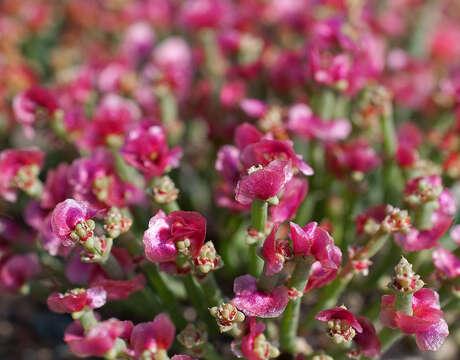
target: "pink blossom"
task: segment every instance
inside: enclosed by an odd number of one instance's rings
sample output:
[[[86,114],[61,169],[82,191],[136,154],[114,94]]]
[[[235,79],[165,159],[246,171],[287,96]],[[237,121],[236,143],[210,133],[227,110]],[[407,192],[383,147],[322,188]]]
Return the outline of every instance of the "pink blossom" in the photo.
[[[249,321],[249,332],[241,340],[241,353],[246,359],[251,360],[260,360],[267,359],[279,356],[279,351],[275,348],[268,342],[263,334],[266,326],[262,321],[256,321],[253,317]],[[234,347],[234,344],[231,345]]]
[[[17,200],[17,189],[19,188],[25,190],[23,191],[33,190],[37,182],[37,177],[43,163],[45,156],[43,152],[36,148],[28,148],[26,149],[15,149],[5,150],[0,153],[0,195],[8,201],[13,202]]]
[[[328,322],[331,320],[335,320],[339,319],[345,322],[349,326],[353,327],[358,333],[362,333],[363,330],[361,325],[356,318],[354,314],[350,311],[343,307],[335,307],[335,308],[324,310],[315,315],[315,318],[323,322]]]
[[[356,219],[357,234],[360,235],[364,234],[366,224],[370,221],[374,221],[377,225],[383,222],[387,215],[387,205],[381,204],[383,205],[376,205],[372,206],[362,213],[357,216]]]
[[[75,160],[71,165],[69,171],[68,180],[72,188],[72,195],[76,200],[85,201],[91,204],[92,207],[99,209],[107,208],[113,206],[122,208],[133,203],[139,202],[143,196],[141,192],[132,184],[122,181],[118,175],[115,168],[115,160],[110,151],[104,148],[97,148],[90,157],[82,157]]]
[[[437,270],[438,270],[444,275],[448,278],[455,278],[460,276],[460,259],[457,258],[454,253],[448,251],[441,246],[439,246],[433,251],[432,255],[433,263]]]
[[[139,358],[144,351],[148,351],[153,354],[160,350],[168,350],[174,341],[175,331],[175,327],[167,315],[162,313],[155,317],[155,319],[151,322],[141,323],[135,326],[134,327],[131,333],[130,340],[130,353],[135,359]]]
[[[127,339],[133,329],[133,325],[131,321],[123,321],[113,318],[108,320],[98,323],[85,332],[79,321],[75,321],[66,328],[64,339],[72,353],[79,357],[97,356],[101,357],[114,346],[116,339],[120,337]]]
[[[240,106],[241,108],[248,116],[256,118],[261,118],[265,113],[267,109],[268,108],[266,104],[259,100],[255,99],[246,98],[241,101]]]
[[[75,241],[69,236],[75,229],[77,224],[84,223],[88,220],[92,219],[96,214],[97,212],[90,207],[88,203],[71,199],[67,199],[56,206],[51,215],[51,223],[53,231],[61,240],[65,246],[71,246]],[[91,232],[88,232],[87,237],[93,236]]]
[[[23,125],[26,136],[30,138],[34,135],[34,130],[33,126],[40,116],[38,111],[46,111],[47,121],[52,117],[58,106],[55,97],[48,89],[36,86],[38,87],[33,87],[17,95],[16,96],[13,101],[13,109],[16,120]]]
[[[128,134],[121,152],[126,162],[142,171],[147,179],[159,176],[173,168],[177,167],[182,154],[180,147],[168,148],[166,133],[163,127],[158,124],[151,124],[147,122],[143,122],[131,130]]]
[[[257,280],[250,275],[245,275],[236,278],[234,282],[234,290],[235,296],[232,301],[236,307],[240,310],[247,316],[252,316],[264,318],[274,318],[279,316],[284,310],[289,300],[288,291],[285,286],[280,286],[274,289],[270,294],[257,289]]]
[[[239,150],[242,150],[248,146],[254,143],[261,141],[264,137],[258,129],[252,125],[248,123],[244,123],[239,125],[235,130],[234,138],[235,144]]]
[[[242,81],[236,80],[234,81],[230,81],[222,85],[220,92],[220,101],[224,107],[233,107],[237,105],[244,97],[246,93],[246,84]]]
[[[368,144],[366,140],[361,139],[359,140],[355,140],[342,144],[332,144],[326,147],[326,158],[328,166],[338,177],[342,177],[346,174],[352,172],[368,172],[380,165],[381,161],[379,157],[372,147]]]
[[[92,287],[102,287],[107,294],[107,299],[111,301],[116,300],[126,299],[132,294],[145,288],[146,282],[145,277],[141,274],[139,274],[128,280],[114,280],[106,278],[102,276],[94,279],[89,282]]]
[[[44,187],[43,194],[41,200],[41,206],[45,209],[53,209],[58,203],[63,201],[72,196],[68,179],[69,173],[69,167],[67,163],[62,163],[55,169],[49,170],[46,175],[46,181]]]
[[[242,204],[245,205],[252,203],[254,199],[266,200],[277,195],[283,188],[285,184],[289,181],[292,176],[289,163],[283,161],[275,160],[264,167],[262,166],[251,171],[248,175],[241,178],[238,183],[236,189],[236,193],[235,200]]]
[[[270,207],[270,217],[273,222],[283,222],[296,216],[296,214],[299,207],[305,198],[308,192],[308,184],[307,180],[294,177],[285,185],[284,190],[278,205]]]
[[[376,333],[375,327],[369,319],[363,316],[357,315],[356,319],[362,328],[362,333],[357,333],[353,339],[354,342],[359,345],[360,349],[359,350],[365,357],[371,358],[380,357],[381,353],[381,343]]]
[[[429,350],[434,351],[438,350],[441,346],[449,333],[447,325],[445,321],[442,317],[444,313],[440,310],[439,297],[435,291],[425,288],[415,292],[413,296],[412,308],[413,310],[413,315],[408,315],[394,310],[395,295],[386,295],[382,296],[382,309],[380,313],[380,321],[386,326],[393,329],[399,328],[406,334],[415,334],[418,347],[423,351]]]
[[[304,137],[308,139],[317,139],[325,141],[335,141],[347,138],[351,130],[351,126],[348,120],[344,119],[338,119],[327,121],[325,121],[314,115],[311,109],[305,104],[299,103],[292,106],[289,110],[287,126],[288,129],[296,134]]]
[[[318,226],[316,222],[312,222],[308,224],[303,228],[292,222],[290,224],[290,236],[293,244],[294,254],[297,256],[313,255],[316,261],[313,263],[310,275],[305,291],[314,288],[318,288],[331,281],[336,277],[339,267],[342,261],[342,255],[340,249],[334,245],[334,241],[327,231]]]
[[[452,239],[453,239],[456,244],[460,246],[460,225],[453,226],[450,232],[450,235]]]
[[[122,46],[123,51],[128,57],[132,59],[137,63],[141,59],[145,58],[150,52],[153,47],[156,38],[154,28],[147,22],[140,22],[142,21],[134,23],[129,26],[124,35],[124,38],[121,46]]]
[[[180,12],[179,16],[183,24],[190,30],[196,30],[204,28],[218,28],[226,25],[230,25],[233,15],[232,3],[227,0],[186,0],[180,8]]]
[[[261,141],[247,145],[242,151],[240,156],[242,164],[248,169],[253,166],[263,165],[264,166],[268,165],[272,160],[286,161],[290,162],[293,169],[300,171],[303,174],[307,176],[313,175],[314,171],[309,165],[302,160],[302,156],[295,153],[293,147],[293,143],[288,140],[281,141],[279,140],[261,140]]]
[[[106,291],[101,287],[93,287],[86,290],[84,289],[75,289],[63,294],[55,292],[49,295],[47,299],[47,306],[53,311],[59,313],[71,313],[80,311],[86,308],[95,309],[103,306],[106,302]]]
[[[167,215],[160,209],[155,216],[150,219],[149,228],[144,232],[143,241],[145,251],[147,259],[151,261],[160,263],[174,261],[179,253],[195,258],[197,257],[202,246],[206,235],[206,221],[198,212],[182,211],[174,211]],[[184,245],[182,248],[178,243],[180,243]]]
[[[3,255],[0,259],[0,287],[9,292],[16,292],[32,277],[39,274],[41,270],[41,268],[37,254],[32,254],[16,255]]]
[[[292,259],[293,253],[292,249],[288,241],[275,238],[279,227],[279,223],[276,223],[273,228],[269,236],[265,240],[262,249],[262,257],[264,258],[266,267],[266,275],[271,276],[281,271],[286,260]]]
[[[96,108],[94,116],[91,122],[85,131],[84,138],[81,143],[84,148],[94,149],[99,146],[109,145],[114,147],[118,147],[122,144],[126,133],[135,123],[139,121],[141,114],[139,108],[133,101],[126,99],[114,94],[107,94],[101,101]]]

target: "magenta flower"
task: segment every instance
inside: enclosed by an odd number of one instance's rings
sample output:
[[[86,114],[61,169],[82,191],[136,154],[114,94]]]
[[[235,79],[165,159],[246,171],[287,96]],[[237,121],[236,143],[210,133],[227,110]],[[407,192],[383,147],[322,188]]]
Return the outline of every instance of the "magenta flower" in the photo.
[[[267,110],[268,106],[260,100],[247,98],[241,101],[240,104],[241,109],[249,116],[255,118],[260,118],[264,115]]]
[[[147,22],[136,22],[129,26],[125,32],[123,41],[121,46],[125,54],[136,63],[148,56],[152,49],[156,38],[154,30],[152,26]]]
[[[159,176],[173,168],[177,167],[182,154],[180,147],[175,147],[169,150],[165,130],[161,125],[157,125],[147,122],[143,122],[131,130],[128,134],[121,152],[126,162],[142,171],[147,179]]]
[[[190,48],[186,41],[179,37],[171,36],[162,41],[161,43],[156,46],[153,52],[153,63],[158,70],[160,70],[165,79],[169,85],[179,97],[183,97],[188,90],[191,82],[192,68],[192,53]]]
[[[13,110],[16,120],[23,125],[26,136],[30,139],[34,134],[34,130],[33,126],[38,119],[43,118],[49,121],[58,107],[55,97],[48,89],[36,86],[38,87],[33,87],[15,96],[13,103]]]
[[[358,352],[366,357],[371,358],[380,357],[381,353],[381,343],[376,333],[375,327],[369,319],[363,316],[357,315],[356,319],[362,328],[362,332],[356,334],[353,340],[359,347]]]
[[[289,219],[294,218],[296,214],[299,207],[303,201],[308,192],[308,184],[307,180],[294,177],[285,185],[284,190],[282,194],[278,205],[270,207],[270,218],[272,222],[283,222]]]
[[[141,114],[137,105],[132,101],[114,94],[107,94],[101,101],[95,111],[95,114],[84,135],[85,137],[81,143],[84,148],[93,149],[99,146],[103,146],[107,145],[118,148],[123,144],[124,137],[128,131],[140,118]]]
[[[282,141],[276,140],[261,140],[261,141],[247,145],[241,152],[241,161],[245,168],[248,169],[253,166],[260,166],[258,165],[266,166],[271,162],[275,160],[289,162],[294,170],[298,170],[303,174],[307,176],[313,175],[314,171],[308,164],[303,161],[301,155],[295,154],[292,141],[286,140]]]
[[[244,97],[246,93],[246,84],[242,81],[236,80],[234,81],[230,81],[222,85],[220,92],[220,101],[224,107],[228,107],[229,108],[237,106]]]
[[[69,313],[78,312],[85,309],[85,308],[94,309],[102,307],[106,302],[106,291],[101,287],[94,287],[87,289],[74,289],[64,294],[55,292],[49,295],[47,299],[47,306],[53,311],[59,313]]]
[[[0,259],[0,287],[8,292],[17,292],[28,280],[30,278],[39,274],[41,270],[39,260],[36,254],[26,254],[22,255],[3,255]]]
[[[451,237],[458,246],[460,246],[460,225],[453,226],[450,232],[450,235]]]
[[[432,255],[433,263],[437,270],[441,272],[445,276],[450,279],[460,276],[460,261],[454,253],[448,251],[441,246],[439,246],[433,251]]]
[[[266,267],[266,275],[271,276],[281,271],[285,262],[293,257],[293,252],[291,247],[288,241],[275,238],[279,227],[279,223],[276,223],[273,228],[269,236],[265,240],[262,249],[262,257],[264,258]]]
[[[326,158],[328,166],[340,179],[351,172],[358,172],[365,173],[374,169],[379,166],[381,161],[379,157],[372,147],[368,144],[366,140],[361,139],[359,140],[354,140],[344,144],[332,144],[326,147]]]
[[[440,310],[439,297],[435,291],[425,288],[415,292],[413,296],[412,308],[413,310],[413,315],[408,315],[398,311],[394,310],[395,295],[386,295],[382,296],[382,309],[380,313],[380,321],[386,326],[393,329],[399,328],[406,334],[415,334],[417,345],[423,351],[429,350],[434,351],[438,350],[441,346],[449,333],[447,324],[442,317],[444,313]]]
[[[305,291],[307,291],[312,288],[318,288],[331,281],[336,277],[339,268],[342,261],[342,254],[339,248],[334,245],[334,241],[327,231],[318,226],[316,222],[312,222],[308,224],[303,228],[292,222],[290,224],[290,236],[293,244],[294,256],[301,256],[312,255],[315,259]]]
[[[113,206],[121,208],[140,201],[143,197],[141,191],[131,184],[121,180],[116,171],[115,166],[115,160],[111,152],[104,148],[97,148],[90,157],[81,157],[74,161],[70,167],[68,180],[72,188],[72,197],[80,201],[86,201],[93,207],[97,209],[107,208]]]
[[[243,123],[243,124],[238,126],[235,130],[234,139],[235,144],[239,150],[242,150],[251,144],[256,143],[264,139],[263,134],[254,126],[247,123]]]
[[[322,311],[315,315],[316,319],[327,323],[329,327],[329,335],[335,343],[349,342],[355,337],[356,333],[362,333],[363,329],[361,325],[358,321],[354,314],[343,306]]]
[[[274,289],[270,294],[257,289],[257,279],[249,275],[245,275],[236,278],[234,282],[234,290],[235,296],[232,301],[236,307],[240,310],[247,316],[251,316],[265,318],[275,318],[282,314],[289,300],[288,289],[284,286],[280,286]]]
[[[93,235],[93,231],[87,221],[90,220],[96,215],[97,211],[91,208],[88,203],[71,199],[67,199],[56,206],[51,215],[51,223],[53,231],[61,240],[64,246],[70,246],[75,243],[73,232],[78,231],[78,236],[84,241]],[[81,230],[77,230],[77,225],[81,228]]]
[[[351,131],[351,126],[348,120],[344,119],[340,119],[325,121],[314,115],[311,109],[305,104],[299,103],[292,106],[289,110],[287,126],[287,129],[299,135],[308,139],[318,139],[324,141],[333,141],[342,140],[348,137],[348,136]]]
[[[123,321],[113,318],[108,320],[98,323],[85,332],[79,321],[75,321],[66,328],[64,339],[72,353],[79,357],[83,357],[96,356],[103,357],[105,353],[113,347],[117,338],[121,338],[128,339],[133,328],[133,325],[131,321]]]
[[[197,30],[205,28],[218,28],[222,26],[229,25],[233,17],[233,12],[232,3],[227,0],[186,0],[180,8],[180,12],[179,17],[181,22],[190,30]]]
[[[63,201],[70,197],[71,197],[71,193],[70,186],[68,179],[69,173],[69,166],[65,163],[61,163],[57,168],[53,170],[49,170],[46,175],[46,181],[44,187],[43,193],[40,204],[42,208],[47,209],[53,209],[58,203]]]
[[[146,282],[145,277],[141,274],[139,274],[128,280],[115,280],[109,279],[104,276],[99,276],[90,280],[90,285],[93,287],[102,287],[107,294],[107,298],[109,301],[126,299],[132,294],[145,288]]]
[[[127,352],[136,359],[141,357],[144,352],[147,352],[153,355],[160,352],[166,352],[170,347],[174,340],[175,332],[175,328],[169,317],[165,314],[161,313],[155,317],[155,319],[151,322],[141,323],[135,326],[134,327],[131,333],[130,340],[130,350]]]
[[[285,184],[289,181],[292,176],[291,169],[289,163],[285,161],[274,160],[266,166],[262,166],[251,168],[248,175],[240,179],[237,185],[235,200],[244,205],[251,204],[256,199],[267,200],[278,195],[278,194],[283,188]]]
[[[195,258],[197,257],[205,239],[206,233],[206,221],[198,212],[180,211],[174,211],[167,215],[160,209],[155,216],[150,219],[149,228],[144,232],[143,241],[145,251],[147,259],[153,262],[161,263],[174,261],[179,254]]]
[[[255,319],[250,319],[249,324],[249,333],[241,339],[241,353],[246,359],[251,360],[264,360],[272,358],[279,356],[279,350],[270,344],[263,333],[266,327],[264,323],[260,321],[256,321]]]
[[[378,226],[380,224],[384,221],[387,215],[387,205],[381,204],[383,205],[376,205],[372,206],[362,213],[357,216],[356,219],[357,234],[362,235],[367,230],[366,227],[370,225],[372,228],[374,224]]]
[[[43,152],[36,148],[30,148],[26,149],[17,149],[5,150],[0,153],[0,195],[8,201],[13,202],[17,200],[17,189],[20,189],[32,195],[38,196],[41,190],[41,185],[38,180],[38,175],[42,166],[45,156]]]

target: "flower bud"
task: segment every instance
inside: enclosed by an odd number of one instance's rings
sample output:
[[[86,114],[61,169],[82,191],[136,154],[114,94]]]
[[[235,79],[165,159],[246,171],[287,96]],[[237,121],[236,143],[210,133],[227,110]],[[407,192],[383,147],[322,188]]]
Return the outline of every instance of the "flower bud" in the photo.
[[[194,264],[201,273],[206,274],[221,267],[222,265],[221,257],[217,253],[213,243],[209,241],[202,246],[199,254],[194,260]]]
[[[243,322],[245,318],[244,314],[237,309],[232,303],[224,303],[217,307],[213,307],[209,309],[210,313],[216,320],[218,325],[221,332],[226,332],[231,330],[236,323]]]
[[[154,179],[152,189],[152,193],[154,201],[159,204],[163,204],[172,202],[176,200],[178,196],[179,192],[171,178],[168,176],[163,176]]]
[[[197,327],[193,324],[189,323],[177,336],[178,341],[185,347],[188,349],[195,349],[200,347],[206,343],[208,337],[205,329],[202,325]]]
[[[395,268],[395,275],[392,281],[389,286],[394,290],[403,293],[413,293],[420,289],[424,286],[424,282],[420,278],[420,276],[413,271],[412,266],[403,256],[400,261]]]
[[[132,219],[128,217],[125,211],[116,207],[111,207],[109,211],[104,219],[104,228],[105,230],[111,238],[116,238],[121,234],[127,232],[130,228],[132,224]]]

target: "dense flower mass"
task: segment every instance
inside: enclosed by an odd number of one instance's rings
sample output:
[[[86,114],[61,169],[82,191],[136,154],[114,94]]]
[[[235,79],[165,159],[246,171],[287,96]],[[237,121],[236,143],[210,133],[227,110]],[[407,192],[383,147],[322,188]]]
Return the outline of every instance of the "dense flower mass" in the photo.
[[[308,360],[387,358],[389,348],[402,359],[421,357],[420,351],[438,351],[434,358],[459,359],[460,227],[460,7],[457,0],[21,0],[5,0],[0,5],[0,289],[7,294],[0,327],[6,354],[15,358],[30,358],[30,353],[60,358],[62,337],[73,356],[134,360],[228,360],[236,357],[251,360],[287,359]],[[16,305],[16,296],[29,296],[28,309]],[[26,337],[39,329],[32,342]],[[46,342],[35,344],[45,332]]]

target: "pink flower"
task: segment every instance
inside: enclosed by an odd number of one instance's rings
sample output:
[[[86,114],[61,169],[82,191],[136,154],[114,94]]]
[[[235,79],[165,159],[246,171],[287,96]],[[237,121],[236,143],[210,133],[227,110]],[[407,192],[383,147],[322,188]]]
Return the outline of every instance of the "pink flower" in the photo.
[[[93,287],[102,287],[107,294],[107,299],[111,301],[116,300],[126,299],[132,294],[145,288],[146,281],[144,276],[141,274],[139,274],[128,280],[115,280],[109,279],[103,276],[98,277],[90,281],[90,285]]]
[[[327,323],[329,327],[329,334],[333,339],[335,343],[347,342],[351,341],[355,337],[356,333],[362,333],[363,329],[361,325],[356,318],[352,312],[348,310],[343,306],[322,311],[315,315],[316,319]]]
[[[186,41],[180,37],[171,36],[162,41],[154,50],[153,55],[153,62],[155,66],[161,73],[174,92],[181,97],[185,96],[190,87],[192,72],[192,53],[190,48]]]
[[[242,163],[246,169],[248,169],[253,166],[261,165],[266,166],[271,162],[275,160],[287,162],[291,164],[292,168],[299,171],[303,174],[307,176],[313,175],[314,171],[309,165],[302,160],[302,156],[294,153],[293,144],[290,140],[279,141],[281,140],[261,140],[259,141],[248,145],[242,150],[240,158]]]
[[[344,144],[331,144],[326,149],[326,158],[328,166],[338,177],[342,177],[351,172],[368,172],[376,168],[380,164],[381,160],[372,147],[364,140],[354,140]]]
[[[268,108],[266,104],[259,100],[255,99],[246,98],[241,101],[240,104],[241,109],[245,112],[248,116],[256,118],[261,118],[265,113],[267,109]]]
[[[155,33],[153,27],[147,22],[136,22],[129,26],[124,35],[124,38],[121,46],[122,46],[123,51],[128,57],[132,59],[137,63],[141,59],[145,58],[149,54],[153,47],[155,40]]]
[[[41,270],[39,260],[36,254],[25,254],[23,255],[4,255],[0,260],[0,287],[9,292],[16,292],[32,277],[39,274]]]
[[[460,276],[460,260],[453,253],[448,251],[441,246],[439,246],[433,251],[432,255],[433,263],[438,270],[448,278],[455,278]]]
[[[340,249],[334,245],[334,241],[327,231],[318,226],[316,222],[312,222],[308,224],[303,228],[292,222],[290,224],[290,236],[293,244],[294,254],[297,256],[313,255],[316,261],[312,264],[312,269],[305,291],[314,288],[318,288],[331,281],[336,277],[339,267],[342,261],[342,255]]]
[[[106,291],[101,287],[93,287],[86,290],[84,289],[75,289],[63,294],[55,292],[48,296],[47,301],[48,307],[53,311],[59,313],[71,313],[80,311],[86,308],[95,309],[103,306],[106,302]]]
[[[133,101],[126,99],[114,94],[107,94],[101,101],[96,108],[94,116],[91,122],[85,132],[85,137],[81,143],[84,148],[92,149],[101,146],[109,145],[113,147],[118,147],[122,145],[125,135],[128,131],[140,118],[141,114],[139,108]]]
[[[161,350],[167,351],[174,340],[175,332],[175,328],[169,317],[165,314],[161,313],[155,317],[155,318],[152,322],[140,323],[133,328],[130,338],[130,355],[137,359],[146,351],[153,355]]]
[[[222,85],[220,92],[220,101],[224,107],[233,107],[237,105],[244,97],[246,93],[246,84],[242,81],[236,80],[234,81],[230,81]]]
[[[70,197],[71,197],[71,193],[70,186],[68,179],[69,173],[69,167],[67,163],[61,163],[57,168],[53,170],[49,170],[46,175],[46,180],[42,197],[40,205],[45,209],[53,209],[58,203],[63,201]]]
[[[242,150],[248,146],[254,143],[261,141],[264,137],[258,129],[252,125],[247,123],[243,123],[243,124],[238,126],[235,130],[234,140],[235,144],[239,150]]]
[[[265,318],[275,318],[282,314],[289,300],[288,291],[285,286],[280,286],[274,289],[270,294],[257,289],[257,279],[249,275],[245,275],[236,278],[234,282],[234,290],[235,296],[232,301],[236,307],[240,310],[247,316],[251,316]]]
[[[180,8],[180,12],[179,16],[183,24],[190,30],[196,30],[204,28],[218,28],[225,25],[230,25],[233,13],[232,3],[226,0],[186,0]]]
[[[82,157],[75,160],[70,167],[69,171],[68,180],[72,188],[72,197],[78,200],[88,202],[93,207],[99,209],[107,208],[113,206],[121,208],[140,201],[144,195],[132,184],[122,181],[118,175],[115,168],[115,160],[110,151],[104,148],[97,148],[90,157]]]
[[[146,256],[149,261],[162,263],[174,261],[179,253],[196,259],[202,246],[206,235],[206,221],[198,212],[178,211],[174,211],[167,215],[160,209],[155,216],[150,219],[149,228],[144,232],[143,241]]]
[[[263,322],[254,320],[253,318],[249,320],[249,333],[241,339],[241,353],[246,359],[251,360],[262,360],[271,358],[279,356],[279,351],[268,342],[263,334],[266,326]]]
[[[17,200],[17,190],[18,188],[29,193],[34,194],[36,193],[35,189],[39,186],[37,178],[43,163],[45,156],[43,152],[35,148],[29,148],[27,149],[17,149],[5,150],[0,153],[0,195],[8,201],[13,202]]]
[[[450,235],[456,244],[460,246],[460,225],[457,225],[453,227],[452,228],[450,232]]]
[[[363,316],[357,315],[356,319],[362,328],[362,332],[356,334],[353,341],[360,346],[359,352],[363,354],[366,357],[371,358],[380,357],[381,353],[381,342],[377,336],[375,328],[371,321]]]
[[[34,135],[33,125],[37,121],[39,117],[43,117],[43,114],[40,114],[40,111],[45,111],[48,120],[52,117],[58,106],[55,97],[48,89],[36,86],[38,87],[33,87],[15,96],[13,103],[13,109],[16,120],[23,125],[26,136],[30,138]]]
[[[308,139],[317,139],[325,141],[335,141],[347,138],[351,130],[351,126],[348,120],[344,119],[340,119],[325,121],[314,115],[312,111],[306,104],[299,103],[292,106],[289,110],[287,126],[288,129],[296,134],[304,137]]]
[[[270,215],[271,221],[276,222],[283,222],[296,216],[296,214],[299,207],[307,194],[308,190],[308,184],[307,180],[294,177],[285,185],[284,190],[278,205],[270,207]]]
[[[85,230],[87,239],[93,235],[93,234],[91,229],[86,225],[88,220],[92,219],[96,215],[96,211],[90,207],[88,203],[71,199],[67,199],[56,206],[51,215],[51,223],[53,231],[62,241],[65,246],[70,246],[76,242],[71,236],[71,233],[75,231],[78,224],[87,229]]]
[[[266,200],[275,196],[281,191],[286,183],[292,177],[289,164],[286,162],[275,160],[264,167],[262,166],[251,169],[248,175],[240,179],[237,185],[235,200],[242,204],[245,205],[252,203],[255,199]]]
[[[408,315],[394,310],[395,295],[386,295],[382,296],[382,309],[380,313],[380,321],[386,326],[393,329],[399,328],[406,334],[415,334],[418,347],[423,351],[429,350],[434,351],[438,350],[441,346],[449,333],[447,325],[442,317],[444,313],[440,310],[439,297],[435,291],[425,288],[415,292],[413,296],[412,308],[413,310],[413,315]]]
[[[128,338],[133,328],[133,325],[131,321],[123,321],[114,318],[98,323],[85,332],[79,321],[75,321],[65,330],[64,340],[69,347],[72,353],[79,357],[83,357],[96,356],[101,357],[114,346],[116,339],[120,337],[126,339]]]
[[[365,231],[366,226],[369,222],[373,222],[378,225],[382,223],[385,219],[387,215],[387,205],[374,205],[369,208],[365,211],[357,216],[356,220],[357,234],[362,235]]]
[[[293,257],[293,252],[290,245],[288,241],[275,238],[279,227],[279,223],[276,223],[273,228],[269,236],[265,240],[262,249],[262,257],[264,258],[266,267],[266,275],[271,276],[281,271],[286,260],[288,260]]]
[[[162,126],[143,122],[130,131],[127,136],[121,152],[126,162],[142,171],[147,179],[159,176],[173,168],[177,167],[182,154],[180,147],[168,148],[166,133]]]
[[[396,155],[396,159],[398,163],[401,167],[405,168],[409,167],[413,165],[417,159],[417,154],[416,150],[412,147],[408,146],[404,144],[399,144],[397,148]]]

